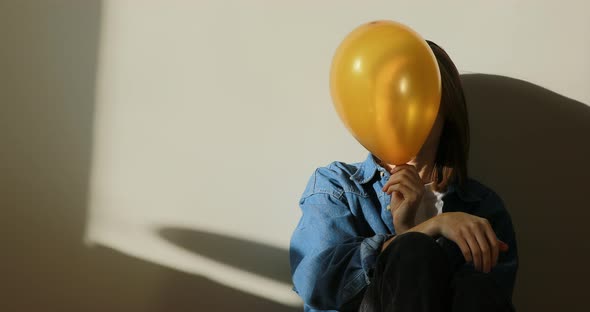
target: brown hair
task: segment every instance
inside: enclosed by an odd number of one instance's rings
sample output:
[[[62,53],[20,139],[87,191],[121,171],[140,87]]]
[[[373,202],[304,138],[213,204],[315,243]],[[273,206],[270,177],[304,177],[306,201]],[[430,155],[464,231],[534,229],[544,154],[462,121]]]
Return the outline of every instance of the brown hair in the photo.
[[[457,181],[458,186],[462,187],[468,177],[467,166],[470,138],[468,116],[465,98],[458,70],[446,52],[436,44],[427,40],[427,41],[437,60],[441,76],[442,90],[440,108],[444,121],[433,168],[431,176],[431,181],[435,181],[433,187],[436,191],[442,191],[446,190],[448,185]]]

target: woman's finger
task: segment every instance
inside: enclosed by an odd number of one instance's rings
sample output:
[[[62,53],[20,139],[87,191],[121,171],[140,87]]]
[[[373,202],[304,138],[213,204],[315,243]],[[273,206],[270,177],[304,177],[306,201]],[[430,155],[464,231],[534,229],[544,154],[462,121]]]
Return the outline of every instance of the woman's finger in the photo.
[[[417,196],[413,190],[410,187],[403,183],[399,183],[391,186],[387,191],[387,193],[392,195],[392,199],[394,198],[393,196],[401,196],[401,202],[395,206],[391,206],[391,210],[394,212],[401,208],[403,212],[407,206],[415,201]],[[393,194],[394,192],[399,194]]]
[[[479,245],[477,241],[472,233],[467,233],[464,237],[464,238],[467,242],[471,251],[473,262],[474,265],[477,270],[481,271],[482,267],[482,263],[481,252]]]
[[[412,174],[409,170],[402,170],[397,173],[391,176],[390,178],[385,184],[383,188],[383,191],[387,190],[388,186],[401,182],[399,181],[404,181],[404,180],[409,182],[408,184],[419,186],[420,185],[420,181],[415,177]]]
[[[394,184],[399,183],[403,180],[407,179],[406,174],[403,173],[405,172],[401,172],[399,173],[391,176],[388,181],[384,184],[383,188],[383,192],[384,191],[390,186]]]
[[[500,243],[499,242],[494,231],[489,223],[490,222],[486,222],[484,226],[485,234],[490,245],[492,253],[491,258],[492,256],[492,267],[496,266],[499,254]]]
[[[505,252],[507,252],[509,249],[509,245],[504,242],[500,240],[498,240],[498,241],[500,245],[499,244],[500,251]]]
[[[395,181],[389,182],[384,186],[383,191],[389,194],[391,194],[391,192],[388,192],[389,188],[394,185],[401,184],[403,184],[414,192],[418,192],[418,188],[404,177],[396,177]]]
[[[398,172],[406,172],[413,178],[412,180],[416,182],[418,184],[423,184],[420,176],[415,166],[404,164],[406,165],[401,165],[396,167],[390,171],[390,174],[393,175]]]
[[[392,185],[387,189],[386,193],[390,194],[395,191],[400,192],[406,201],[407,200],[413,197],[414,192],[411,188],[403,183],[399,183],[397,184]]]
[[[487,273],[491,270],[492,260],[492,251],[484,230],[483,225],[479,225],[473,229],[473,233],[479,246],[481,252],[482,264],[482,272]]]
[[[459,236],[459,237],[456,238],[454,242],[457,244],[461,251],[464,257],[466,262],[472,262],[472,256],[471,251],[467,243],[463,238]]]
[[[385,192],[389,195],[391,195],[393,191],[397,191],[396,187],[401,187],[406,190],[407,190],[406,193],[403,193],[404,198],[407,199],[413,200],[417,199],[419,194],[420,194],[420,190],[415,188],[417,187],[413,185],[406,182],[408,181],[402,181],[398,183],[390,186],[389,187]],[[397,186],[395,187],[392,186]]]
[[[390,171],[391,175],[392,174],[405,167],[410,166],[407,164],[399,164],[401,165],[397,165],[392,169]]]
[[[390,173],[392,174],[398,171],[403,169],[407,169],[415,171],[417,174],[417,170],[415,166],[408,164],[400,164],[402,165],[398,165],[391,170]]]

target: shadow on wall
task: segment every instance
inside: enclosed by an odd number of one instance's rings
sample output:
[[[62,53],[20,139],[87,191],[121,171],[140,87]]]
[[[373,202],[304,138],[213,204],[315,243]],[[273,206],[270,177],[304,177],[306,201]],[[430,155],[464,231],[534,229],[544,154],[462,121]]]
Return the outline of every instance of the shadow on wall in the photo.
[[[200,256],[231,267],[238,270],[244,271],[288,285],[292,285],[290,271],[288,250],[264,244],[236,238],[221,234],[183,228],[171,227],[165,227],[156,231],[167,242]],[[302,311],[302,307],[277,306],[267,311]],[[240,296],[226,297],[234,301],[240,297],[249,297],[253,300],[266,301],[236,290],[231,290]],[[176,285],[170,285],[162,284],[163,292],[174,291]],[[252,308],[242,303],[241,311],[248,311]],[[261,311],[253,308],[251,311]],[[204,305],[197,304],[199,308]]]
[[[61,0],[57,1],[15,0],[0,2],[0,103],[2,110],[0,121],[0,195],[2,240],[1,251],[3,281],[0,287],[0,311],[136,311],[140,312],[183,311],[300,311],[227,288],[208,280],[130,257],[103,247],[89,248],[82,243],[86,218],[88,184],[92,150],[92,129],[94,109],[94,92],[100,24],[101,5],[99,1]]]
[[[469,108],[471,128],[471,145],[470,174],[491,187],[500,194],[511,214],[517,235],[520,265],[514,297],[515,306],[521,311],[574,311],[583,306],[585,284],[590,278],[590,254],[584,239],[590,236],[590,229],[587,225],[590,215],[589,205],[585,199],[590,172],[585,162],[590,160],[590,107],[525,81],[494,75],[470,74],[462,76]],[[286,282],[290,281],[287,251],[263,245],[199,231],[169,227],[160,230],[159,234],[172,243],[202,256],[258,274]]]
[[[100,2],[71,0],[53,1],[14,0],[0,2],[0,104],[4,110],[0,117],[0,204],[3,214],[0,223],[2,230],[2,278],[0,311],[298,311],[224,287],[205,279],[132,258],[105,248],[87,248],[82,242],[86,217],[87,196],[92,147],[92,130],[94,90],[100,21]],[[573,311],[585,305],[585,282],[590,280],[586,238],[590,233],[587,224],[590,214],[585,196],[588,173],[590,126],[590,112],[587,106],[528,83],[504,77],[481,75],[468,75],[463,77],[470,107],[472,131],[471,173],[499,192],[505,200],[514,220],[518,238],[521,262],[514,302],[521,311]],[[219,243],[241,250],[265,250],[278,264],[267,271],[253,258],[246,258],[247,269],[282,280],[287,280],[288,266],[286,252],[224,239],[220,236],[213,238]],[[211,245],[204,245],[204,233],[167,229],[160,234],[188,249],[226,262],[232,260]]]
[[[169,228],[163,228],[158,231],[160,236],[169,242],[199,255],[224,264],[287,284],[292,284],[289,263],[289,255],[288,250],[250,241],[234,238],[220,234],[212,233],[202,231],[171,227]]]
[[[588,201],[590,146],[590,107],[525,81],[494,75],[472,74],[462,76],[470,116],[471,138],[470,174],[491,187],[502,196],[511,214],[517,236],[520,264],[514,298],[516,308],[523,311],[575,311],[583,306],[590,274],[590,249],[586,240],[590,235],[590,205]]]

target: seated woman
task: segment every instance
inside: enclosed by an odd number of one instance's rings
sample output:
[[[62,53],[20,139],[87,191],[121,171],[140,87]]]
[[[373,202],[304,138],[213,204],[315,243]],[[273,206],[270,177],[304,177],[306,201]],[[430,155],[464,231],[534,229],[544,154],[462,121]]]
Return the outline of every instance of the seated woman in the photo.
[[[512,295],[518,264],[517,246],[512,222],[501,198],[492,190],[468,176],[469,128],[466,103],[458,71],[446,52],[436,44],[428,41],[440,68],[442,84],[442,97],[438,116],[428,138],[417,156],[407,164],[395,166],[381,161],[370,153],[364,162],[350,164],[335,162],[314,172],[300,200],[302,216],[292,236],[290,251],[291,271],[295,290],[304,301],[306,311],[393,311],[397,312],[444,311],[513,311]]]

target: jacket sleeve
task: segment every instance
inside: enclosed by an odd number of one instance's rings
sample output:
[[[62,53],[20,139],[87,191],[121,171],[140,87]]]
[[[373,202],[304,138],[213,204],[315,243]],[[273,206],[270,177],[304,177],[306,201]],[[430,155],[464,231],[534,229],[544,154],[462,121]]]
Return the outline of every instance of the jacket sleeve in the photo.
[[[512,221],[502,199],[495,192],[490,191],[477,211],[474,211],[472,214],[488,219],[498,239],[508,244],[509,248],[508,252],[500,252],[496,266],[488,273],[500,288],[506,298],[511,301],[517,272],[519,263],[516,236]],[[448,239],[442,237],[439,242],[444,246],[452,248],[454,250],[452,257],[458,259],[453,262],[457,263],[459,260],[462,264],[461,271],[476,271],[472,262],[466,263],[458,247]]]
[[[348,310],[353,308],[355,296],[361,292],[369,283],[369,278],[375,265],[376,258],[380,251],[382,244],[390,236],[381,234],[368,237],[363,237],[358,235],[354,217],[343,198],[327,193],[316,193],[301,199],[300,204],[302,211],[302,217],[292,236],[290,250],[291,271],[295,290],[303,300],[305,304],[315,309],[330,310]]]
[[[505,292],[507,298],[511,301],[519,264],[517,243],[515,230],[510,216],[501,197],[493,191],[487,203],[491,206],[488,207],[491,214],[488,218],[495,232],[498,239],[508,244],[509,248],[508,252],[500,252],[497,264],[491,271],[492,276]]]

